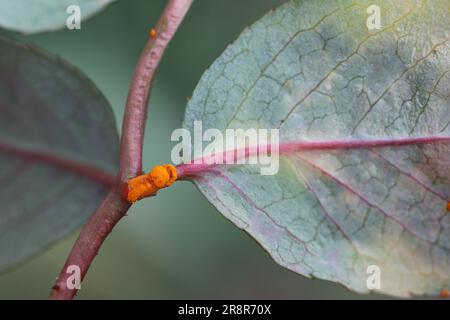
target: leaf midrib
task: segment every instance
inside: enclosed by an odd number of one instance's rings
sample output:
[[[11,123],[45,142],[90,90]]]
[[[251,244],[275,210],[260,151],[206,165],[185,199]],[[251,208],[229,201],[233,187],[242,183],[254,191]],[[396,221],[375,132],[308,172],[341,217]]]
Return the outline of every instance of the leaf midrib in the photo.
[[[237,160],[242,160],[237,156],[240,154],[247,158],[257,155],[260,149],[273,151],[278,145],[280,155],[303,151],[321,151],[347,149],[362,149],[371,148],[394,147],[413,145],[433,144],[450,142],[450,136],[440,135],[429,135],[431,136],[406,137],[390,139],[389,138],[363,139],[322,140],[312,141],[310,140],[285,142],[277,145],[265,144],[263,145],[249,146],[243,149],[238,149],[226,150],[218,154],[214,154],[198,159],[194,159],[189,163],[182,164],[177,166],[178,174],[181,179],[191,176],[195,176],[211,169],[216,166],[220,165],[235,164]],[[210,161],[219,155],[224,161],[220,164],[214,163]],[[233,163],[226,163],[228,159],[233,159]],[[235,155],[231,158],[229,154]]]
[[[0,140],[0,151],[10,155],[23,158],[29,161],[39,162],[54,166],[59,168],[68,170],[88,178],[94,181],[109,187],[113,186],[115,179],[115,175],[108,172],[99,167],[86,164],[54,154],[41,151],[29,150],[8,143]]]

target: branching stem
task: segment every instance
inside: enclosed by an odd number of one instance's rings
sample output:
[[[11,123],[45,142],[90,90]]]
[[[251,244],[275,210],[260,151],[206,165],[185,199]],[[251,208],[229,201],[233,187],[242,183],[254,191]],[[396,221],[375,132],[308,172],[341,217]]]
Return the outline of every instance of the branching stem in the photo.
[[[70,266],[78,267],[82,280],[85,276],[94,258],[97,254],[102,244],[117,223],[126,213],[131,205],[121,197],[121,189],[124,183],[142,172],[142,160],[143,142],[146,120],[149,94],[156,71],[166,48],[185,16],[191,5],[193,0],[169,0],[167,5],[158,23],[154,29],[142,53],[134,74],[131,84],[124,114],[120,154],[120,167],[115,184],[100,206],[84,226],[69,255],[51,292],[50,299],[72,299],[78,290],[72,281],[73,271],[68,272]]]

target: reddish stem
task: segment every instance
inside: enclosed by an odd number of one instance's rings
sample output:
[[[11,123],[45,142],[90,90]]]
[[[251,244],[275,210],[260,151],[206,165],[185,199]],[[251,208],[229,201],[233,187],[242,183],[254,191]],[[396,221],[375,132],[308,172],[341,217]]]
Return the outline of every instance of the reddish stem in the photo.
[[[142,173],[142,152],[147,109],[149,92],[156,71],[165,50],[169,42],[173,37],[178,27],[191,5],[193,0],[170,0],[156,27],[152,30],[157,34],[149,40],[142,53],[133,78],[131,83],[124,116],[122,130],[121,153],[120,162],[119,181],[123,183],[132,178]]]
[[[155,29],[157,34],[151,37],[144,48],[136,69],[131,83],[123,120],[121,147],[120,166],[115,185],[99,207],[84,226],[70,253],[50,294],[50,299],[72,299],[78,290],[69,285],[73,271],[68,273],[68,266],[79,266],[81,280],[84,278],[94,258],[97,254],[102,244],[117,223],[128,211],[130,204],[121,198],[121,187],[127,180],[140,174],[142,170],[142,160],[143,142],[149,94],[154,75],[166,48],[190,7],[193,0],[169,0],[167,5]]]
[[[70,276],[74,274],[73,271],[68,274],[69,266],[77,266],[80,271],[81,281],[84,278],[92,262],[104,241],[118,221],[123,217],[130,207],[128,203],[121,200],[120,194],[115,187],[106,197],[100,206],[84,226],[70,253],[56,282],[52,289],[50,299],[57,300],[71,300],[77,292],[77,288],[68,288],[67,283]]]

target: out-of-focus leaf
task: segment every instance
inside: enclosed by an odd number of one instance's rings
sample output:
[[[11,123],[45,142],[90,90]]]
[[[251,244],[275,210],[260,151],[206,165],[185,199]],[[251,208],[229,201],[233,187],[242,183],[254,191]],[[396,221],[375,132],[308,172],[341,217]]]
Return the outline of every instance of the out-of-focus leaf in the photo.
[[[73,67],[58,59],[39,52],[35,49],[0,38],[0,242],[0,270],[20,261],[39,251],[76,228],[95,210],[109,189],[118,161],[118,136],[113,115],[107,101],[94,84]]]
[[[81,19],[85,20],[98,12],[115,0],[0,0],[0,27],[6,28],[12,30],[27,33],[35,33],[56,30],[66,26],[66,22],[72,11],[67,14],[67,8],[72,5],[80,7]]]
[[[436,294],[450,286],[450,215],[447,211],[450,189],[450,5],[447,0],[425,1],[375,1],[381,10],[381,30],[368,30],[366,23],[370,15],[367,11],[372,1],[354,1],[303,0],[290,2],[265,16],[245,31],[204,74],[187,108],[184,127],[193,130],[194,120],[203,120],[203,129],[216,128],[223,131],[227,128],[279,128],[282,146],[324,141],[336,146],[343,143],[360,144],[360,148],[307,150],[282,153],[278,175],[262,176],[256,165],[217,166],[193,179],[201,192],[231,221],[254,237],[279,264],[301,274],[338,282],[358,292],[368,292],[374,265],[380,268],[381,292],[401,296],[413,294]],[[429,139],[427,143],[372,148],[370,143],[384,141],[415,141]]]

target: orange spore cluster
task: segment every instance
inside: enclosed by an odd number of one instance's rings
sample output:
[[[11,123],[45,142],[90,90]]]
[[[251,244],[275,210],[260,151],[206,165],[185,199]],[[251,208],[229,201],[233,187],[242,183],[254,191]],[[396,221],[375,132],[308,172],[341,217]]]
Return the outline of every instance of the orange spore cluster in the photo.
[[[146,197],[153,195],[159,190],[166,187],[170,186],[177,178],[177,172],[176,168],[172,165],[167,164],[163,165],[156,166],[152,169],[150,173],[139,176],[129,180],[124,188],[122,193],[122,197],[131,203],[135,202]]]
[[[150,37],[151,39],[155,39],[157,35],[157,30],[154,28],[153,27],[150,31]]]
[[[441,299],[442,298],[449,298],[450,296],[450,290],[444,289],[440,292]]]

